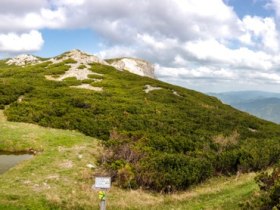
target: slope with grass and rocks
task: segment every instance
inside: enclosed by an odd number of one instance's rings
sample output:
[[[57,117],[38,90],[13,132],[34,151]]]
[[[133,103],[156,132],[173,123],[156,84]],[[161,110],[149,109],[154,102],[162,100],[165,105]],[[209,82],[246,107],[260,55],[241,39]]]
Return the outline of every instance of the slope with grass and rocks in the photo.
[[[40,59],[40,63],[28,64],[24,66],[8,65],[5,60],[0,62],[0,107],[5,108],[4,112],[9,121],[26,122],[48,127],[72,130],[77,130],[85,134],[102,140],[105,150],[99,161],[103,168],[112,178],[117,185],[126,188],[139,188],[166,192],[180,190],[184,190],[192,185],[197,184],[211,177],[223,174],[234,174],[238,171],[245,172],[263,169],[277,162],[280,156],[280,126],[273,123],[256,118],[222,103],[214,97],[210,97],[201,93],[165,83],[149,77],[137,75],[125,70],[121,71],[115,68],[108,62],[79,51],[71,51],[50,59]]]

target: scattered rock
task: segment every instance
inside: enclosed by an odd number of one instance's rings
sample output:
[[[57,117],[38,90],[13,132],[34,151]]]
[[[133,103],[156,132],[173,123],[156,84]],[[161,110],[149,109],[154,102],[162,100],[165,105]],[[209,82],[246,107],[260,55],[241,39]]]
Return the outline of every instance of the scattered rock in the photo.
[[[60,81],[61,81],[67,78],[69,78],[74,77],[78,79],[76,80],[82,80],[91,79],[88,76],[88,75],[93,74],[95,74],[99,76],[103,76],[100,74],[98,74],[91,71],[87,68],[83,69],[78,69],[79,65],[79,63],[74,63],[76,64],[66,64],[71,66],[69,70],[65,72],[66,73],[55,80]]]
[[[180,97],[182,96],[178,94],[177,91],[173,91],[173,94]]]
[[[31,55],[23,54],[24,55],[20,55],[14,58],[9,59],[6,63],[9,65],[13,65],[22,66],[29,64],[37,64],[41,62],[37,57]]]
[[[145,85],[145,89],[144,92],[149,93],[151,91],[163,89],[160,87],[154,87],[150,85]]]
[[[87,164],[87,167],[91,169],[93,169],[97,167],[93,164]]]
[[[23,101],[24,97],[23,95],[21,96],[17,99],[17,102],[20,103]]]
[[[58,81],[58,79],[53,77],[54,76],[49,75],[45,75],[45,77],[47,80]]]
[[[75,86],[69,86],[72,88],[86,89],[95,91],[100,92],[104,91],[103,90],[103,87],[94,87],[88,84],[81,84],[83,85]]]
[[[254,133],[258,131],[257,130],[252,128],[248,128],[248,130]]]

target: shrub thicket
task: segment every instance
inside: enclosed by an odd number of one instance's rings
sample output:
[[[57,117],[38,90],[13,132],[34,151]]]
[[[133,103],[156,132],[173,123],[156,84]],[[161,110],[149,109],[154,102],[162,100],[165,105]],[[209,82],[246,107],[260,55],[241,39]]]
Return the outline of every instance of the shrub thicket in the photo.
[[[103,87],[104,92],[96,92],[89,90],[71,88],[70,86],[83,84],[73,77],[60,82],[46,80],[44,75],[59,75],[63,73],[70,67],[66,64],[72,60],[63,63],[51,65],[47,62],[38,65],[23,67],[10,67],[0,62],[0,107],[8,106],[5,111],[9,120],[34,123],[48,127],[78,130],[88,135],[102,139],[107,148],[107,152],[102,162],[111,173],[113,178],[123,187],[134,187],[141,186],[160,191],[183,189],[192,184],[198,183],[216,174],[230,174],[239,171],[259,170],[275,163],[280,156],[280,130],[278,125],[259,119],[225,105],[215,98],[190,90],[175,86],[159,81],[125,72],[118,71],[112,67],[96,64],[91,65],[92,71],[103,75],[102,81],[89,83],[95,86]],[[149,85],[163,89],[144,93],[145,85]],[[24,96],[22,101],[17,100],[19,96]],[[180,95],[174,95],[173,90]]]
[[[260,190],[260,192],[249,199],[245,202],[241,204],[241,208],[243,209],[262,210],[267,210],[276,209],[274,210],[280,209],[280,167],[278,166],[274,168],[272,172],[263,172],[259,175],[255,179],[259,186]]]

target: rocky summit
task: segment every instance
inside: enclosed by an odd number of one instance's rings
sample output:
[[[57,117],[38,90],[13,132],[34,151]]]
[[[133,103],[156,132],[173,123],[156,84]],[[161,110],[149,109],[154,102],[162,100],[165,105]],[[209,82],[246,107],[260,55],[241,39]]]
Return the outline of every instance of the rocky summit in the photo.
[[[76,49],[67,52],[62,54],[58,56],[52,58],[46,59],[39,58],[31,55],[20,55],[16,57],[7,60],[6,64],[11,65],[21,66],[38,64],[44,62],[49,61],[54,64],[62,62],[68,59],[73,59],[78,63],[71,69],[74,70],[78,68],[74,68],[81,64],[86,66],[85,67],[92,63],[97,63],[112,66],[118,70],[123,71],[128,71],[135,74],[152,78],[155,78],[154,70],[154,66],[150,63],[144,60],[136,58],[116,58],[105,60],[98,57]]]
[[[155,78],[154,71],[154,66],[152,65],[148,62],[144,60],[133,58],[119,58],[121,59],[116,59],[112,61],[111,65],[116,68],[120,70],[126,70],[132,73],[137,74],[141,76],[147,76],[153,78]]]

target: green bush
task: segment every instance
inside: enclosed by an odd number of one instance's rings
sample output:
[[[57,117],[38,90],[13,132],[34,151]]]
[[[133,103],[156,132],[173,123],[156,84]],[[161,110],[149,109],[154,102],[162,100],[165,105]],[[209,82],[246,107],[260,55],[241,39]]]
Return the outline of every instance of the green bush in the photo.
[[[274,168],[274,169],[271,173],[265,172],[261,173],[260,175],[256,177],[256,181],[258,184],[260,189],[260,193],[251,198],[245,202],[241,204],[241,208],[244,209],[268,210],[271,209],[276,210],[280,208],[280,170],[279,166]]]

